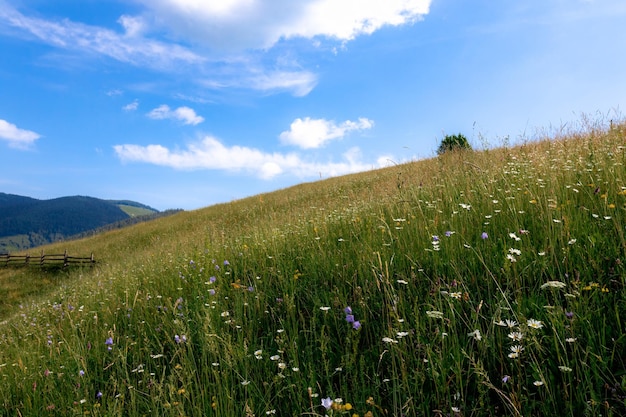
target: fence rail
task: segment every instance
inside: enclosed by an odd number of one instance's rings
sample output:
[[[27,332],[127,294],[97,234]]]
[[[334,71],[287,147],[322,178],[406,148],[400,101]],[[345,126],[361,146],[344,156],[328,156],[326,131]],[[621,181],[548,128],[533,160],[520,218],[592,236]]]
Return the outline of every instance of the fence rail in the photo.
[[[42,252],[39,256],[27,255],[22,255],[0,254],[0,267],[13,267],[28,266],[51,267],[89,266],[93,266],[96,262],[92,253],[90,257],[82,257],[68,256],[67,251],[62,254],[45,254]]]

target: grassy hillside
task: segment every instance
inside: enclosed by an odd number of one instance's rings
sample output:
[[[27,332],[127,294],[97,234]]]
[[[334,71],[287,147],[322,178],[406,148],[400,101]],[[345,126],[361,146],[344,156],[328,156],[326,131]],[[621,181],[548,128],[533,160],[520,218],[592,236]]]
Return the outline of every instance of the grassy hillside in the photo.
[[[626,415],[626,228],[626,125],[606,130],[590,127],[586,132],[511,148],[452,154],[382,170],[326,180],[172,216],[77,241],[46,247],[45,251],[95,255],[100,264],[94,269],[52,272],[35,269],[0,269],[0,297],[5,321],[0,325],[0,415],[238,416],[267,415],[452,416]]]

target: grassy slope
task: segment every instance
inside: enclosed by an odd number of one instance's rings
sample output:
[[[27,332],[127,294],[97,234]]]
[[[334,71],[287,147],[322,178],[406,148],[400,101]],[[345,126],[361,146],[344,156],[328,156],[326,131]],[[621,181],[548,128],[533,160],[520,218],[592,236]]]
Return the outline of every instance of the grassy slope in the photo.
[[[62,272],[0,269],[2,312],[7,319],[0,331],[0,399],[9,414],[61,413],[117,415],[261,415],[276,409],[279,416],[322,412],[320,397],[343,397],[353,409],[335,403],[334,413],[430,415],[436,409],[468,415],[543,415],[558,412],[568,415],[619,415],[626,410],[625,266],[626,175],[623,125],[607,134],[597,132],[508,149],[452,155],[381,170],[322,181],[168,217],[90,238],[47,247],[45,252],[95,253],[100,266],[93,270]],[[345,307],[350,305],[362,328],[355,330],[346,320]],[[510,330],[497,324],[506,319],[518,322]],[[560,281],[565,288],[541,287],[548,281]],[[510,358],[514,345],[523,347],[519,358]],[[535,330],[530,319],[541,320],[543,327]]]

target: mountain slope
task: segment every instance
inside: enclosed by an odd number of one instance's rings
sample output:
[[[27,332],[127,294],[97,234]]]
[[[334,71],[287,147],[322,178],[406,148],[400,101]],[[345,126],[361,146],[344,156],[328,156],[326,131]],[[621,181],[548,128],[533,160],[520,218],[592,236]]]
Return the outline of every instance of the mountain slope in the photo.
[[[139,203],[124,201],[110,201],[84,196],[63,197],[49,200],[40,200],[10,194],[0,193],[0,252],[14,251],[56,241],[133,217],[157,211]],[[134,209],[129,214],[127,207]]]

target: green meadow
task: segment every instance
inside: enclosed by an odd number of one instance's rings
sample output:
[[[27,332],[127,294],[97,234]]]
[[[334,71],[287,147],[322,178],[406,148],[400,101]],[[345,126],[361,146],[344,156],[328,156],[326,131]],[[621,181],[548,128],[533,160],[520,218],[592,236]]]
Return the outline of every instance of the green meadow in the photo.
[[[578,129],[499,148],[457,152],[374,171],[319,181],[168,217],[83,239],[37,248],[34,253],[68,253],[75,256],[96,255],[95,268],[50,271],[37,268],[0,268],[0,415],[15,416],[379,416],[626,416],[626,124],[581,123]]]

